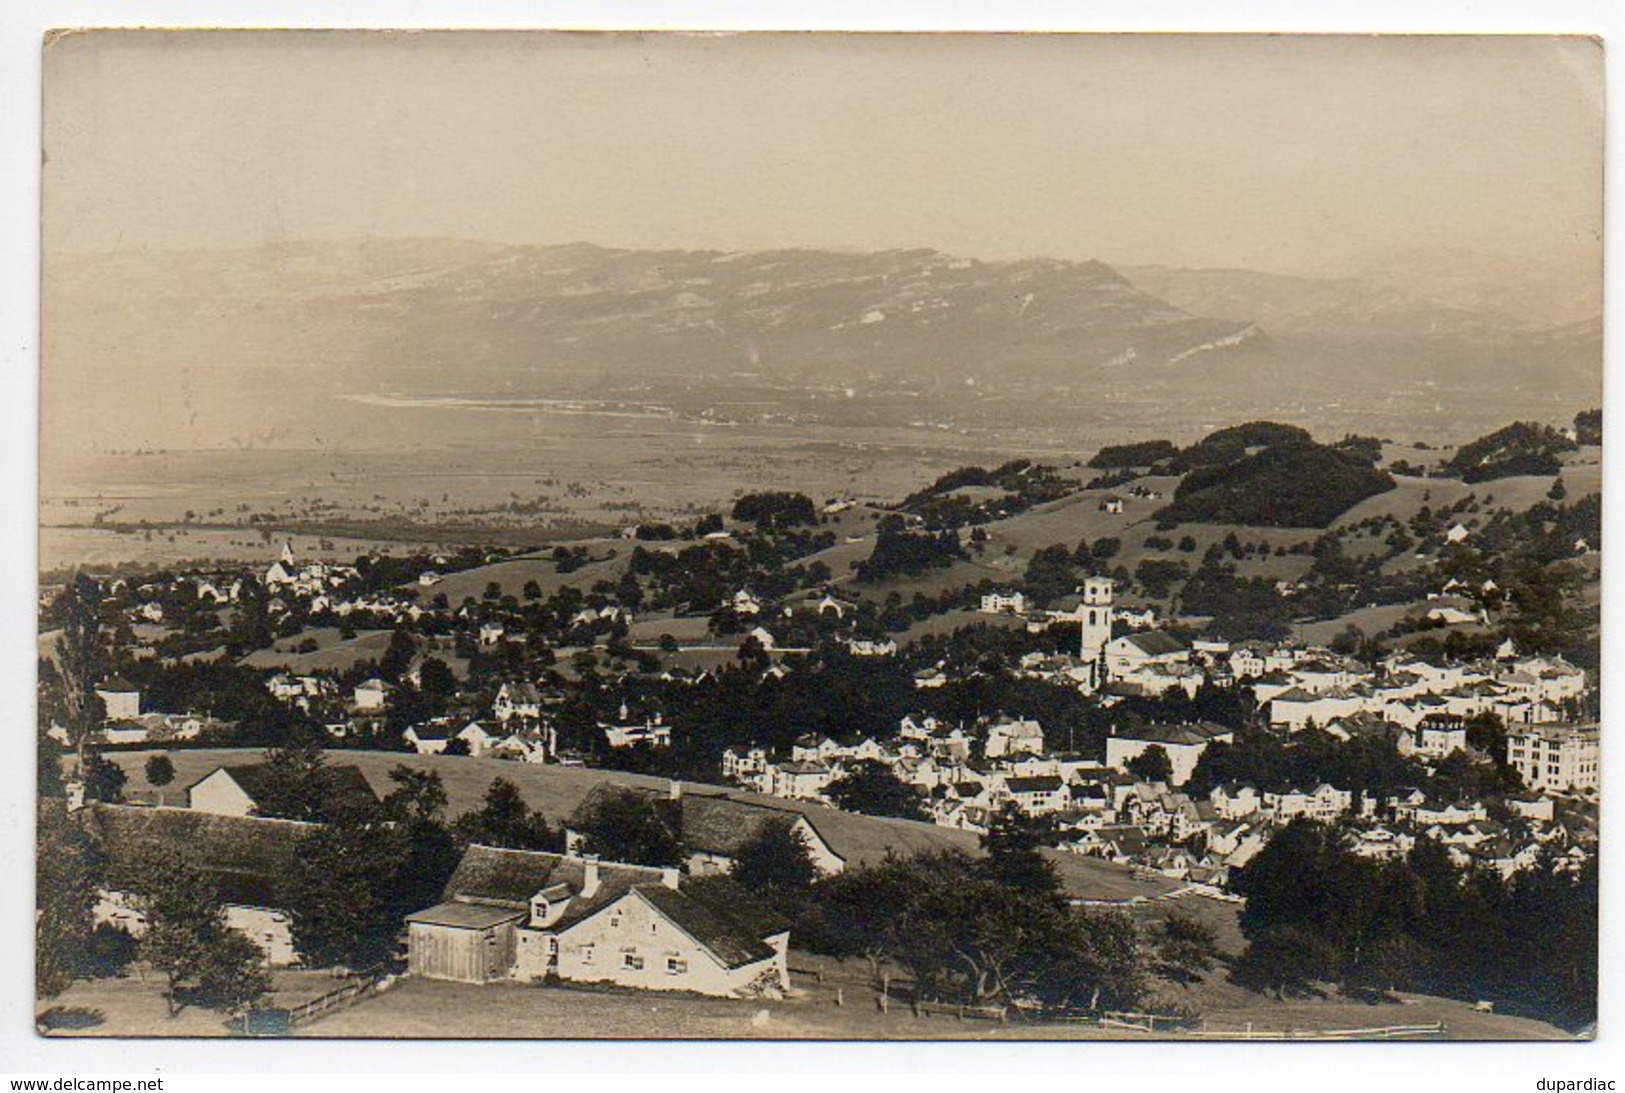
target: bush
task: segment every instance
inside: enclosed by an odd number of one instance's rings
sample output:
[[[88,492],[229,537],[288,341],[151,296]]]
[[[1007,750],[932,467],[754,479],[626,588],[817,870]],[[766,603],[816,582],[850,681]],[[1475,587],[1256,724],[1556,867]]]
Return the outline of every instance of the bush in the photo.
[[[737,500],[732,510],[732,518],[738,521],[749,522],[766,529],[783,528],[799,525],[817,525],[817,513],[812,500],[803,494],[790,492],[762,492],[744,495]]]
[[[1107,470],[1134,467],[1147,467],[1178,455],[1178,448],[1169,440],[1152,440],[1143,442],[1103,447],[1087,464],[1091,468]]]
[[[145,765],[145,776],[150,785],[160,787],[170,784],[176,775],[171,759],[166,755],[160,754],[149,758]]]
[[[1561,454],[1575,450],[1577,445],[1561,433],[1547,426],[1532,423],[1518,422],[1462,446],[1446,464],[1446,469],[1468,483],[1482,482],[1517,475],[1552,475],[1562,470]]]

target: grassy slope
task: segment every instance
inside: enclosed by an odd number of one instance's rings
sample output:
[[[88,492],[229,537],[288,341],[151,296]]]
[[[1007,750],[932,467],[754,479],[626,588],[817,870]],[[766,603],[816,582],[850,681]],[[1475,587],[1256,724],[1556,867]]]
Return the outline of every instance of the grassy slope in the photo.
[[[916,1017],[905,1003],[894,1003],[886,1014],[879,1012],[864,974],[842,984],[844,1005],[836,1006],[832,982],[794,976],[794,988],[805,993],[782,1001],[747,1001],[635,992],[614,992],[505,984],[480,986],[410,979],[354,1008],[340,1011],[301,1030],[301,1035],[316,1037],[399,1037],[572,1038],[585,1036],[634,1039],[863,1039],[1079,1040],[1146,1039],[1145,1034],[1055,1023],[1042,1024],[955,1019],[951,1010]],[[1353,1028],[1444,1021],[1451,1039],[1567,1040],[1563,1031],[1536,1021],[1498,1015],[1474,1014],[1466,1004],[1417,996],[1407,997],[1408,1004],[1374,1006],[1338,1001],[1277,1002],[1255,995],[1250,1004],[1209,1015],[1210,1026],[1220,1028],[1297,1029]]]
[[[426,588],[414,584],[407,586],[426,602],[442,592],[454,607],[469,597],[480,600],[489,582],[496,581],[502,586],[503,593],[519,597],[527,581],[536,580],[544,597],[566,585],[588,588],[599,580],[617,581],[624,573],[633,544],[627,541],[594,539],[570,543],[586,547],[596,560],[568,574],[560,574],[549,556],[524,556],[445,575],[440,584]],[[617,554],[612,560],[604,558],[611,550]]]

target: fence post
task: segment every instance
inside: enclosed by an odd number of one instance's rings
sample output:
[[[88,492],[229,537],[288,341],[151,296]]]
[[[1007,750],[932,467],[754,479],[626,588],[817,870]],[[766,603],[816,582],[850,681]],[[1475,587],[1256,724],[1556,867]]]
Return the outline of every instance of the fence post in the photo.
[[[843,994],[843,988],[837,985],[835,995],[835,1005],[839,1007],[844,1005]]]

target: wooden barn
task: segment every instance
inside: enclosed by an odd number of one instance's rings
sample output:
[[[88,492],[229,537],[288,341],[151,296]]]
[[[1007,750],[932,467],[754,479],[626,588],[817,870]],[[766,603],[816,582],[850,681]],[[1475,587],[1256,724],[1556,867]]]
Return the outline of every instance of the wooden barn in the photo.
[[[527,919],[529,911],[482,903],[452,901],[407,915],[408,941],[408,968],[410,975],[480,984],[511,977],[516,957],[516,926]]]

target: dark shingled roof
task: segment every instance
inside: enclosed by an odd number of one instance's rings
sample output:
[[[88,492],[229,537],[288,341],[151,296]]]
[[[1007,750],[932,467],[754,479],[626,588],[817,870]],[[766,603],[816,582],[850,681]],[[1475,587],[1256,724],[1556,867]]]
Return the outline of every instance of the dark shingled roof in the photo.
[[[667,793],[652,788],[616,786],[601,782],[588,793],[566,823],[575,831],[605,797],[620,793],[633,793],[653,800],[667,817],[675,813],[682,844],[689,850],[733,857],[771,824],[791,823],[804,814],[796,810],[741,800],[720,794],[686,792],[673,801]]]
[[[1121,733],[1122,738],[1137,741],[1174,745],[1192,745],[1209,743],[1218,736],[1234,733],[1231,729],[1206,721],[1175,724],[1150,724],[1130,727]]]
[[[709,951],[728,968],[736,968],[772,957],[775,950],[734,920],[708,905],[679,891],[660,885],[644,884],[635,889],[638,896],[646,900],[660,913]]]
[[[1006,779],[1006,784],[1012,793],[1035,792],[1053,792],[1061,789],[1064,783],[1060,777],[1052,775],[1041,775],[1026,777],[1014,777]]]
[[[357,765],[322,766],[319,776],[324,785],[324,804],[329,808],[335,805],[342,807],[350,806],[364,809],[377,806],[380,802],[377,795]],[[251,764],[216,768],[197,781],[200,782],[220,769],[224,769],[251,799],[257,803],[262,799],[271,776],[270,763],[260,762]]]
[[[498,848],[475,844],[467,848],[442,893],[442,900],[490,904],[528,911],[530,900],[537,892],[563,884],[575,894],[557,928],[571,924],[622,896],[636,885],[661,882],[662,872],[657,868],[614,863],[599,863],[599,888],[590,898],[579,895],[585,887],[587,860],[555,853]]]
[[[296,866],[301,838],[318,828],[314,825],[268,818],[222,816],[189,810],[96,804],[84,810],[86,831],[107,858],[107,875],[110,887],[139,891],[147,879],[142,872],[143,852],[149,850],[186,860],[215,883],[222,901],[244,905],[278,907],[280,887]]]
[[[1187,647],[1181,641],[1162,631],[1146,631],[1125,635],[1127,640],[1146,654],[1152,656],[1165,655],[1185,651]]]

